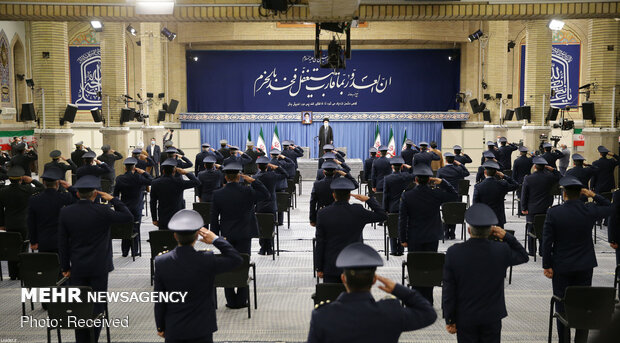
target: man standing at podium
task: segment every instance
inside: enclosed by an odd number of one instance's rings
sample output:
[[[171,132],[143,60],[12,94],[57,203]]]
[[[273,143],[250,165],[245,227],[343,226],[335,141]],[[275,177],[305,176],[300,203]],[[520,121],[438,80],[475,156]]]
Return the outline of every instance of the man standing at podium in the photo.
[[[329,117],[328,119],[327,117],[323,119],[323,126],[320,128],[318,136],[319,140],[319,157],[323,156],[324,152],[323,150],[323,146],[327,144],[333,144],[333,131],[331,127],[329,125]]]

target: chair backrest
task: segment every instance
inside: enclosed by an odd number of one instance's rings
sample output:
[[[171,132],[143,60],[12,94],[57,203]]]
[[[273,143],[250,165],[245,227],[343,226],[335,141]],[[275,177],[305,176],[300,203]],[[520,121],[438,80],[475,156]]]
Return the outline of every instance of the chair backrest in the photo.
[[[462,179],[458,181],[458,194],[461,196],[468,195],[469,191],[470,184],[470,180],[466,179]]]
[[[552,187],[550,191],[551,195],[555,196],[559,195],[563,194],[562,193],[559,183],[555,183]]]
[[[383,204],[383,192],[375,192],[373,195],[375,199],[376,199],[379,204]]]
[[[271,213],[256,213],[256,216],[259,228],[259,233],[260,237],[258,238],[262,238],[271,239],[274,235],[274,223],[275,225],[274,215]]]
[[[609,201],[612,201],[613,197],[613,193],[611,192],[603,192],[599,194]]]
[[[212,203],[210,202],[196,202],[194,203],[193,204],[193,209],[201,215],[205,224],[205,227],[207,227],[211,220],[211,213]]]
[[[105,179],[101,179],[101,187],[102,191],[108,193],[112,193],[112,181],[110,180]]]
[[[20,233],[18,232],[8,232],[0,231],[0,261],[8,261],[17,262],[19,259],[18,255],[22,252],[22,246],[24,242]]]
[[[546,218],[546,214],[538,214],[534,216],[534,223],[533,221],[534,228],[534,232],[536,236],[538,239],[542,239],[542,236],[544,224]]]
[[[296,170],[296,172],[294,177],[294,181],[296,184],[300,184],[299,183],[301,179],[301,174],[299,170]]]
[[[463,224],[465,220],[465,212],[467,208],[467,203],[461,202],[446,202],[441,205],[440,208],[442,220],[444,223],[450,225]]]
[[[365,180],[365,175],[363,170],[360,170],[358,178],[360,183],[367,183],[367,180]]]
[[[599,329],[606,326],[610,321],[614,311],[615,301],[615,292],[614,288],[608,287],[570,286],[566,288],[564,300],[566,318],[570,327],[580,329]]]
[[[413,286],[426,287],[437,286],[441,286],[443,277],[443,268],[445,260],[445,254],[436,252],[410,252],[407,256],[407,267],[409,278],[409,284]]]
[[[160,253],[172,250],[179,244],[174,237],[174,232],[169,230],[154,230],[149,232],[149,241],[151,249],[151,257],[154,258]]]
[[[511,170],[503,170],[502,172],[505,176],[509,177],[513,177],[512,176],[513,171]]]
[[[71,323],[75,323],[80,319],[93,319],[94,303],[88,301],[87,294],[92,291],[92,287],[82,286],[66,286],[54,287],[60,290],[57,292],[64,292],[64,288],[78,288],[80,291],[80,298],[82,302],[69,302],[70,299],[66,298],[64,302],[60,301],[49,302],[47,305],[47,315],[50,320],[57,320],[58,324],[58,328],[71,328],[75,329],[75,327],[70,325]],[[72,321],[67,320],[68,316],[75,316],[77,320],[76,321],[70,320]]]
[[[399,218],[399,214],[397,213],[388,213],[387,226],[388,230],[388,234],[390,238],[398,238],[398,230],[399,230],[398,226]]]
[[[116,223],[111,225],[111,239],[131,239],[131,237],[133,233],[133,229],[134,223],[132,222],[129,222],[125,223]]]
[[[276,193],[277,207],[278,211],[282,212],[287,210],[290,206],[290,196],[288,193],[284,192],[278,192]]]
[[[250,257],[248,254],[242,253],[243,262],[240,266],[233,270],[225,273],[217,274],[215,278],[215,287],[233,288],[238,287],[247,287],[249,279]]]
[[[332,301],[336,300],[341,293],[346,291],[344,284],[340,283],[320,283],[316,285],[316,290],[313,299],[315,305],[325,301]]]
[[[46,287],[55,286],[59,276],[60,270],[59,256],[55,253],[19,253],[19,276],[23,283],[23,287],[29,288],[36,287]]]
[[[287,192],[290,194],[294,193],[296,189],[296,182],[295,184],[294,180],[288,179],[287,182]]]

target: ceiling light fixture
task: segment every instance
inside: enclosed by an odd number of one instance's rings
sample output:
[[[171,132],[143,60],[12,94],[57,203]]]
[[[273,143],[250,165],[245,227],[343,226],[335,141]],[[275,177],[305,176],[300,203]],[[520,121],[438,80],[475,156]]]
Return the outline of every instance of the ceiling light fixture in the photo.
[[[93,20],[90,22],[92,27],[95,32],[102,32],[103,28],[103,25],[101,21],[97,20]]]
[[[549,22],[548,26],[549,28],[550,29],[554,31],[562,30],[565,24],[564,21],[553,19]]]

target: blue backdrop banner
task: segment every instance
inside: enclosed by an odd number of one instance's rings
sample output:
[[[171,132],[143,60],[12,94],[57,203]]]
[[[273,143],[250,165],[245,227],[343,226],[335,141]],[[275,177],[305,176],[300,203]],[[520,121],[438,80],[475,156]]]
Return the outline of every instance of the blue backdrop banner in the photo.
[[[71,97],[71,102],[77,105],[80,110],[87,110],[101,106],[101,100],[97,94],[101,89],[101,59],[100,48],[96,46],[69,46]]]
[[[323,112],[378,112],[401,111],[411,112],[434,111],[445,111],[458,108],[454,98],[459,89],[460,63],[458,58],[448,58],[458,56],[456,50],[448,49],[424,50],[355,50],[345,70],[322,69],[310,51],[192,51],[193,56],[198,57],[198,61],[188,60],[187,67],[188,112],[208,112],[231,113],[318,111]]]

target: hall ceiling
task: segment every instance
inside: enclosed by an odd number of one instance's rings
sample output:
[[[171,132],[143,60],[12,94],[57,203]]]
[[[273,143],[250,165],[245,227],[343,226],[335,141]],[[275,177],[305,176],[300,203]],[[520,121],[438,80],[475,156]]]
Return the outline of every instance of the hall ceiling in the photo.
[[[620,1],[583,1],[577,2],[548,0],[540,1],[535,0],[523,1],[495,0],[483,2],[477,2],[466,0],[448,2],[427,0],[423,1],[381,0],[303,0],[298,4],[291,7],[286,13],[264,17],[259,12],[260,0],[177,0],[173,15],[154,16],[136,15],[134,6],[125,0],[104,0],[95,3],[84,0],[52,0],[42,1],[0,1],[0,20],[37,20],[88,21],[94,19],[105,21],[198,22],[202,21],[221,22],[265,21],[278,22],[307,22],[337,20],[350,20],[354,15],[365,21],[423,21],[446,20],[514,20],[558,18],[567,19],[610,18],[620,17]]]

